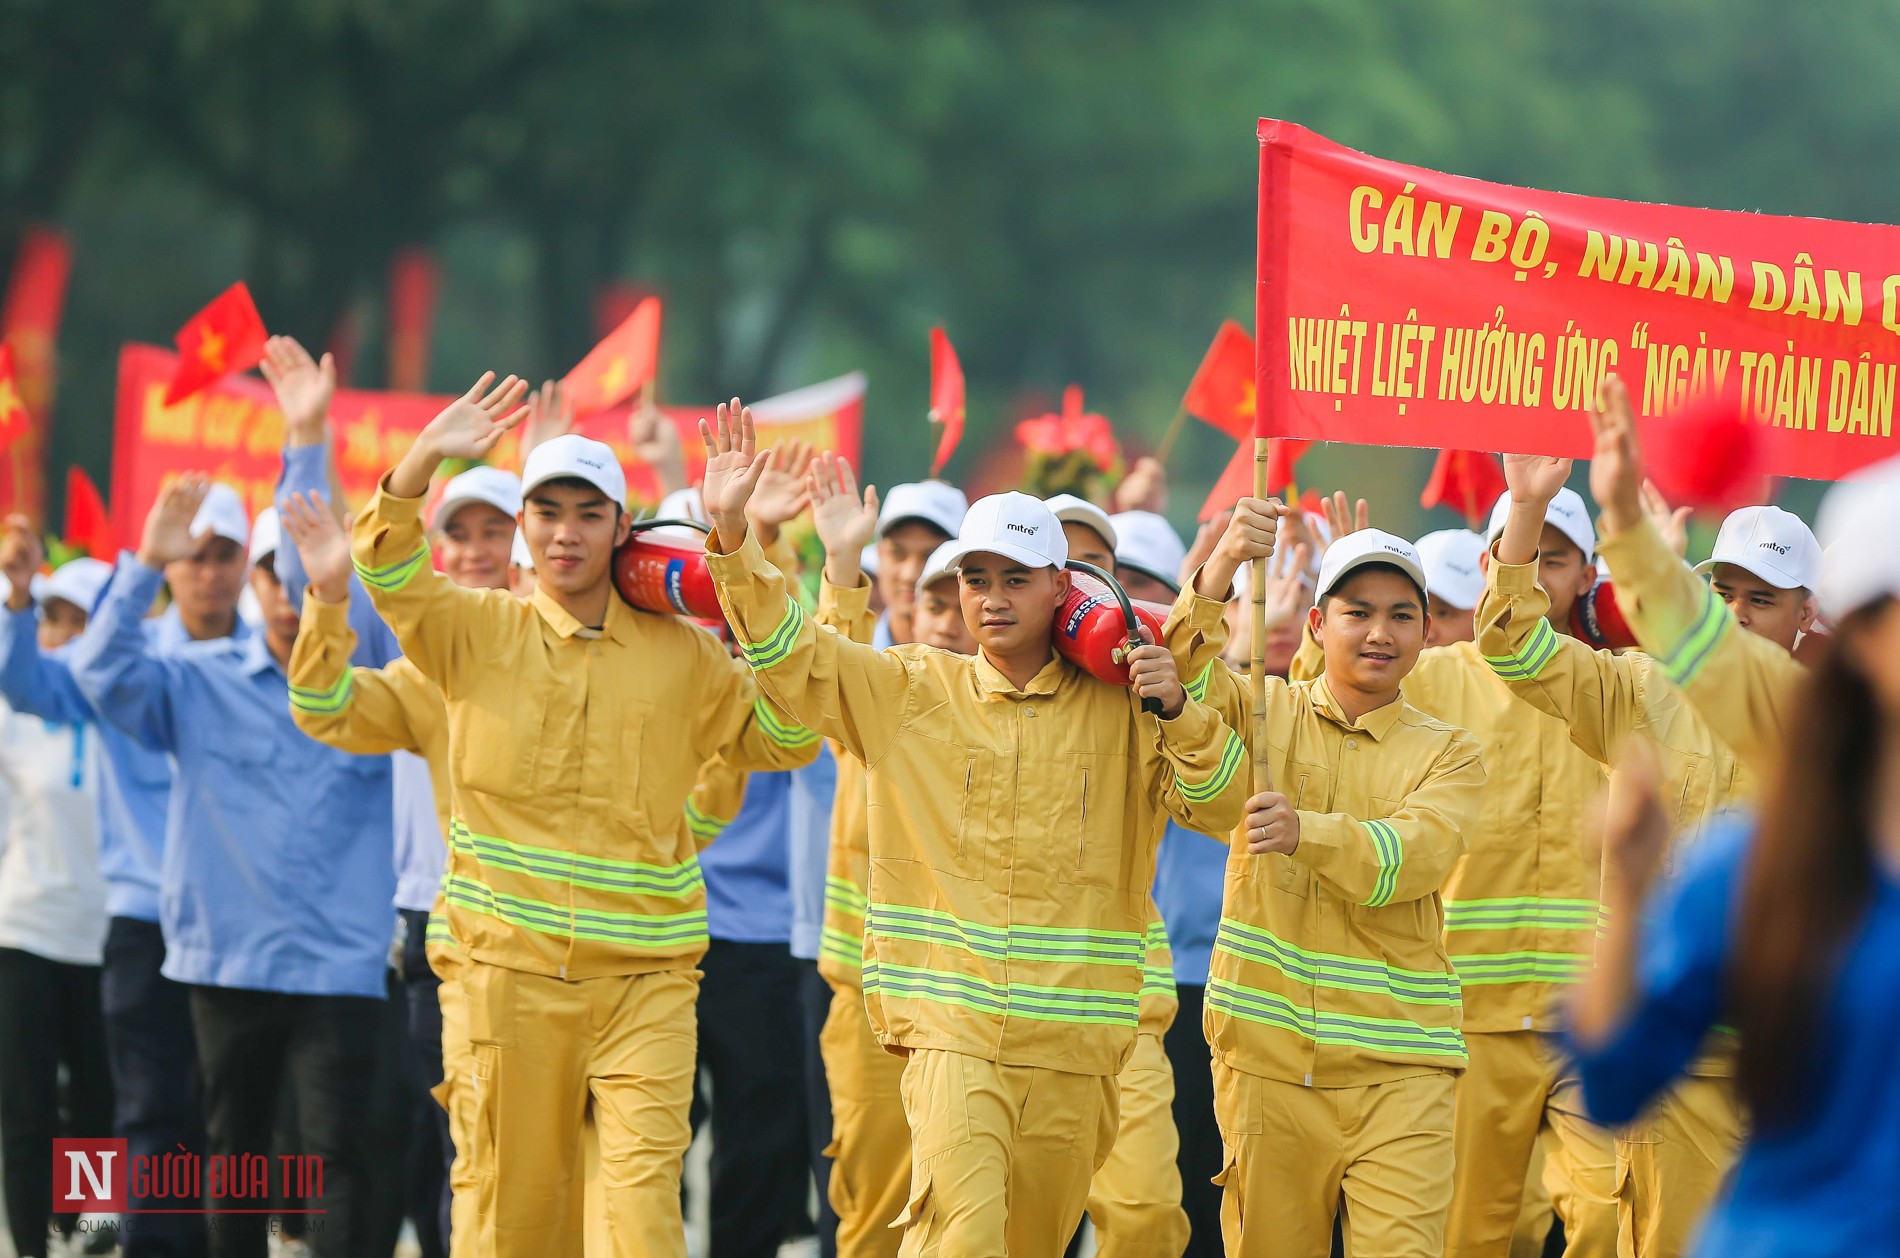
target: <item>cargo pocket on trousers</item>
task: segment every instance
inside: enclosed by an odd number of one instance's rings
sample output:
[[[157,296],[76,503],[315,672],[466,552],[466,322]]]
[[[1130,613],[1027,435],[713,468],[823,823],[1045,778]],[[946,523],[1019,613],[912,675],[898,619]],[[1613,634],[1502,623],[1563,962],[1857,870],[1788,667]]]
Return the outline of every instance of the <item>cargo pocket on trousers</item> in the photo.
[[[889,1229],[901,1229],[906,1231],[913,1227],[922,1225],[928,1217],[931,1206],[931,1183],[929,1174],[915,1175],[903,1213],[887,1225]]]
[[[1242,1193],[1242,1178],[1237,1167],[1238,1155],[1234,1147],[1224,1143],[1222,1170],[1209,1182],[1222,1189],[1220,1213],[1224,1234],[1237,1236],[1239,1227],[1244,1217],[1244,1203]]]
[[[479,1180],[492,1182],[496,1160],[494,1155],[498,1145],[497,1097],[499,1085],[501,1047],[497,1043],[471,1043],[472,1067],[471,1085],[474,1095],[474,1123],[472,1156]]]

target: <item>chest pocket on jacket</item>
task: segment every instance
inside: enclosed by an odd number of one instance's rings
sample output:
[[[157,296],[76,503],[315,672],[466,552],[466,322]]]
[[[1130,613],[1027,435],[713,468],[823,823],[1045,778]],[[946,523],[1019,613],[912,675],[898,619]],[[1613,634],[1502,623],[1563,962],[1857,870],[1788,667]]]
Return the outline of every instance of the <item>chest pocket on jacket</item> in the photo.
[[[514,800],[533,798],[536,757],[543,742],[547,702],[545,695],[523,686],[499,701],[487,695],[460,704],[460,718],[453,740],[465,787],[478,792]]]
[[[1057,866],[1063,883],[1124,890],[1131,880],[1129,845],[1125,814],[1128,780],[1134,769],[1128,754],[1075,753],[1056,771],[1062,776],[1054,834],[1073,839],[1071,844],[1057,846],[1064,857]]]
[[[1295,811],[1325,812],[1331,809],[1332,782],[1330,772],[1323,767],[1295,762],[1290,765],[1287,779],[1284,783],[1276,782],[1275,787],[1288,799]],[[1314,876],[1306,865],[1289,857],[1268,858],[1274,885],[1280,890],[1302,898],[1309,898]]]
[[[993,788],[997,757],[993,751],[978,749],[961,749],[963,753],[953,764],[951,789],[961,791],[957,829],[950,843],[930,845],[930,867],[947,876],[978,880],[984,876],[992,830],[991,819],[995,797]]]

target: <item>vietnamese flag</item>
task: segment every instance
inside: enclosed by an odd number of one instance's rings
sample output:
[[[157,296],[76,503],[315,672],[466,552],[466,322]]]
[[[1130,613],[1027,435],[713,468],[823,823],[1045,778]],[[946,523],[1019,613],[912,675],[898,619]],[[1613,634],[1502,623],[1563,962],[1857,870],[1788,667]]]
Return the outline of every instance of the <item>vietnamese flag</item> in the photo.
[[[943,426],[929,476],[935,478],[941,473],[960,442],[967,416],[965,379],[958,357],[945,332],[940,326],[931,329],[931,402],[929,418]]]
[[[19,392],[12,344],[0,341],[0,452],[8,451],[28,434],[31,428],[31,417]]]
[[[181,358],[162,401],[171,406],[230,374],[249,370],[262,360],[267,332],[246,284],[239,281],[186,322],[173,339]]]
[[[1233,507],[1239,499],[1253,495],[1254,447],[1251,441],[1243,440],[1204,503],[1197,519],[1205,521]],[[1267,491],[1269,495],[1279,494],[1294,483],[1295,464],[1312,443],[1299,439],[1271,438],[1269,448]]]
[[[1238,441],[1254,435],[1256,416],[1255,346],[1252,337],[1236,323],[1230,320],[1222,324],[1190,383],[1182,404],[1188,413],[1226,432]]]
[[[1496,455],[1472,450],[1442,450],[1436,457],[1428,482],[1420,497],[1421,506],[1427,509],[1442,505],[1458,511],[1475,531],[1479,529],[1496,501],[1508,487]]]
[[[637,305],[632,313],[567,374],[563,384],[577,416],[583,416],[603,410],[625,400],[656,377],[662,310],[659,297],[647,297]]]
[[[95,558],[110,562],[116,554],[117,546],[109,516],[100,493],[85,471],[80,466],[71,466],[67,476],[65,523],[63,538],[67,544]]]

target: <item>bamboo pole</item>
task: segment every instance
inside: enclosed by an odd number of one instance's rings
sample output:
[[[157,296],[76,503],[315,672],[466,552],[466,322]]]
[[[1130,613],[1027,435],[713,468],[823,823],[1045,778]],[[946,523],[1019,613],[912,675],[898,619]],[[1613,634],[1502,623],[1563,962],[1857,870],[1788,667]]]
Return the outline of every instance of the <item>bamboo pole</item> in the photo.
[[[1262,558],[1252,561],[1252,604],[1250,694],[1252,711],[1250,744],[1253,752],[1253,790],[1256,794],[1271,790],[1270,759],[1266,726],[1266,672],[1265,668],[1267,559]],[[1270,452],[1270,438],[1256,435],[1255,448],[1253,496],[1260,499],[1267,498]]]
[[[1157,446],[1153,457],[1160,463],[1165,466],[1178,439],[1188,417],[1187,409],[1183,406],[1178,408],[1163,436]]]

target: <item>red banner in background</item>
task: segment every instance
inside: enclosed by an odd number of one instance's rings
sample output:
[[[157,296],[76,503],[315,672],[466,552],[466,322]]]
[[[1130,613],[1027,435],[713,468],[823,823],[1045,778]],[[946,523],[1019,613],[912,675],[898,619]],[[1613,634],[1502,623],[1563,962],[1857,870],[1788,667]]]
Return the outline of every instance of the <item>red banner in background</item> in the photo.
[[[441,282],[440,269],[431,252],[418,246],[398,251],[390,261],[387,292],[388,382],[391,389],[399,391],[418,391],[426,387],[437,305]]]
[[[26,428],[0,458],[0,513],[22,512],[39,521],[44,515],[44,455],[47,423],[51,413],[56,379],[56,344],[70,272],[71,252],[65,237],[49,229],[29,228],[22,236],[0,314],[0,336],[13,350],[15,388],[28,413]]]
[[[230,376],[174,407],[161,401],[178,355],[154,346],[130,344],[121,349],[115,416],[111,510],[114,529],[120,538],[138,538],[153,500],[170,480],[187,471],[205,472],[239,490],[253,514],[270,504],[281,465],[283,420],[270,387],[253,375]],[[340,389],[332,404],[336,466],[345,496],[352,503],[364,502],[381,476],[405,454],[417,434],[450,399],[433,395]],[[858,462],[861,441],[864,376],[854,374],[753,404],[764,447],[799,438]],[[622,406],[580,420],[575,430],[610,444],[628,472],[630,496],[638,503],[655,504],[660,496],[652,470],[635,459],[626,433],[630,407]],[[712,407],[662,407],[680,433],[689,476],[696,484],[705,463],[697,425]],[[512,435],[496,447],[493,462],[506,468],[519,466]]]
[[[1586,416],[1603,375],[1619,374],[1650,427],[1710,396],[1735,405],[1764,428],[1774,474],[1831,480],[1900,449],[1892,428],[1900,362],[1900,228],[1616,201],[1495,184],[1372,158],[1288,123],[1262,119],[1256,324],[1261,434],[1358,443],[1588,456],[1592,444]]]

